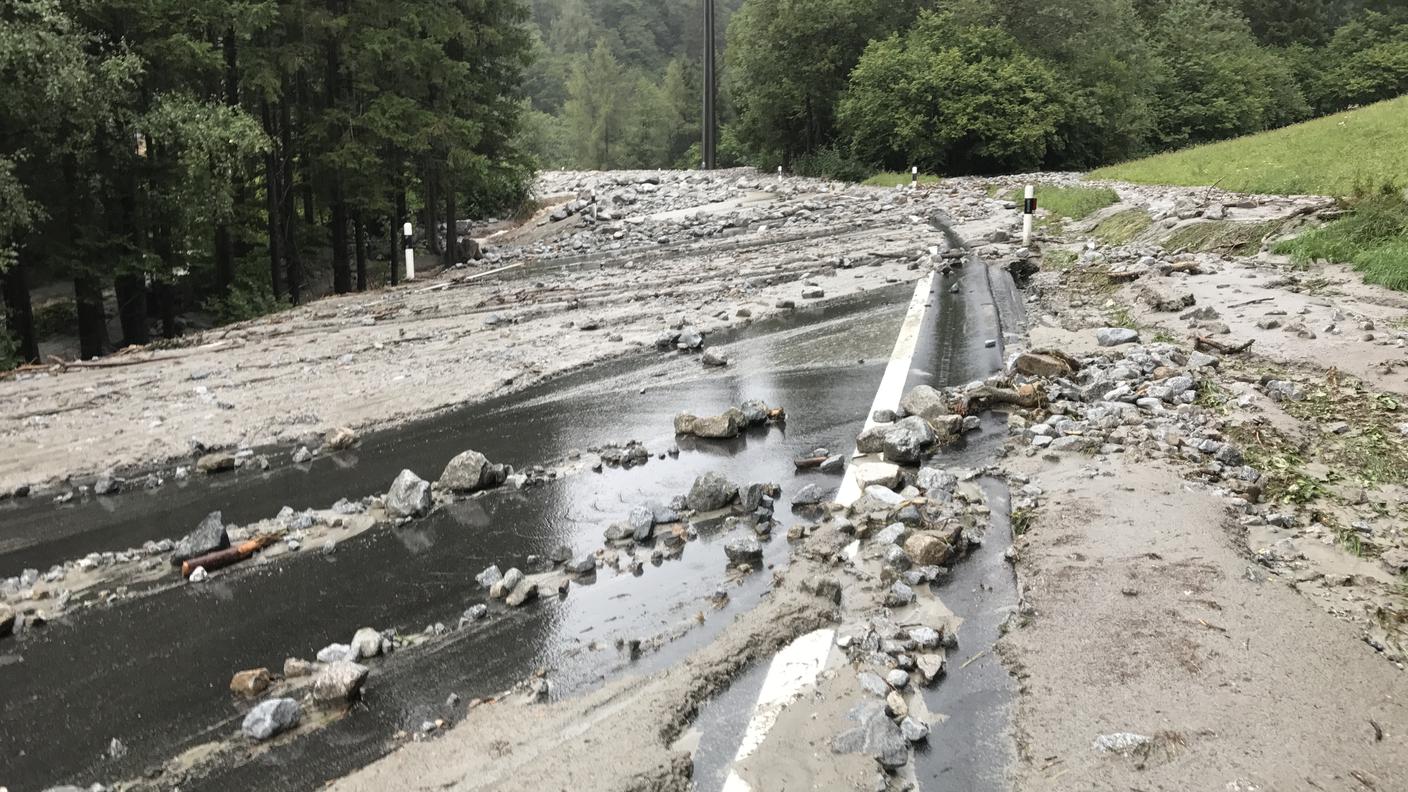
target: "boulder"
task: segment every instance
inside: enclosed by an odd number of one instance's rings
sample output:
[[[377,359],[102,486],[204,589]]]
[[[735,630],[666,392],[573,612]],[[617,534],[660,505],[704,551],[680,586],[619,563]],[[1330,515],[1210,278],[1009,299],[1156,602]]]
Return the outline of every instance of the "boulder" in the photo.
[[[539,595],[539,586],[535,583],[521,583],[514,588],[505,599],[505,603],[511,607],[519,607],[526,603],[536,599]]]
[[[432,503],[429,483],[420,478],[410,470],[402,470],[393,483],[385,498],[386,512],[393,517],[416,517],[424,515],[430,510]]]
[[[952,412],[942,394],[937,390],[927,385],[918,385],[905,394],[900,402],[900,407],[905,414],[931,420],[940,416],[947,415]]]
[[[882,450],[884,458],[891,462],[906,464],[918,463],[925,451],[934,444],[936,438],[925,418],[916,415],[901,420],[889,426],[882,442]]]
[[[491,464],[483,454],[473,450],[468,450],[453,458],[446,466],[438,482],[442,488],[450,491],[464,493],[476,492],[498,486],[503,483],[505,477],[501,467]]]
[[[490,595],[491,599],[501,599],[506,597],[510,594],[522,583],[524,576],[522,572],[516,568],[512,568],[504,574],[503,578],[491,586]]]
[[[869,462],[853,466],[852,474],[862,490],[873,485],[878,485],[890,488],[898,486],[901,480],[901,470],[896,464],[882,462]]]
[[[831,743],[832,752],[839,754],[861,754],[870,756],[878,761],[883,767],[893,770],[906,764],[909,757],[910,747],[901,730],[887,714],[885,704],[877,700],[867,700],[856,706],[848,714],[846,718],[857,725],[836,736]]]
[[[596,557],[591,552],[577,557],[568,562],[565,566],[566,571],[574,574],[583,575],[593,574],[596,569]]]
[[[240,671],[232,677],[229,687],[231,691],[237,694],[252,698],[262,693],[270,687],[272,680],[270,672],[267,668],[258,668]]]
[[[756,562],[762,558],[763,549],[757,538],[751,535],[744,535],[726,542],[724,547],[725,553],[731,563],[737,564],[741,563]]]
[[[826,490],[815,484],[808,484],[802,487],[791,499],[792,504],[798,506],[808,506],[820,504],[827,498]]]
[[[179,566],[189,559],[229,547],[230,541],[222,520],[222,512],[216,511],[206,515],[197,528],[175,543],[171,560],[172,566]]]
[[[265,701],[253,708],[245,717],[242,724],[242,731],[247,737],[260,741],[266,740],[297,725],[301,715],[301,707],[296,700],[288,698],[279,698]]]
[[[1097,344],[1103,347],[1112,347],[1139,342],[1139,333],[1135,330],[1128,328],[1102,328],[1096,331]]]
[[[330,664],[315,674],[313,681],[313,696],[316,701],[327,703],[345,702],[356,699],[359,695],[370,671],[366,666],[350,661],[342,660]]]
[[[357,660],[375,657],[381,653],[381,644],[382,638],[379,632],[372,628],[361,628],[355,634],[350,645]]]
[[[632,509],[628,516],[627,523],[631,531],[633,539],[638,542],[646,542],[653,536],[655,523],[653,510],[647,507],[637,506]]]
[[[684,434],[706,439],[729,439],[737,437],[747,428],[747,422],[742,412],[735,407],[719,415],[699,417],[683,414],[676,417],[675,424],[677,434]]]
[[[233,470],[237,464],[234,455],[227,452],[213,452],[201,456],[197,461],[195,467],[198,472],[205,474],[213,474]]]
[[[327,646],[319,650],[316,655],[318,662],[326,664],[342,661],[351,661],[357,659],[357,654],[351,645],[334,643]]]
[[[697,512],[706,512],[725,508],[732,502],[737,492],[737,486],[718,473],[710,472],[697,477],[686,500],[688,508]]]
[[[323,444],[326,449],[335,451],[349,448],[357,442],[357,434],[348,427],[338,427],[330,430],[324,435]]]
[[[916,533],[908,538],[904,544],[905,551],[914,563],[920,566],[942,566],[951,558],[952,548],[949,544],[939,537],[926,533]]]
[[[1031,352],[1027,352],[1019,355],[1013,362],[1012,370],[1025,376],[1046,378],[1065,377],[1071,376],[1075,371],[1067,360],[1054,355]]]
[[[491,565],[476,576],[476,582],[483,588],[490,588],[496,583],[500,581],[504,576],[497,565]]]

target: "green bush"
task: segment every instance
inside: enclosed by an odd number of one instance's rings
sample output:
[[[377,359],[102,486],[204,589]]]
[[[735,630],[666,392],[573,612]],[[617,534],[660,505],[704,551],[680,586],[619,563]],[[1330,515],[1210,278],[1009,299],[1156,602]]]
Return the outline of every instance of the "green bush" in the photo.
[[[793,165],[793,170],[797,175],[850,182],[863,182],[871,176],[874,170],[837,147],[827,147],[797,158]]]
[[[213,314],[217,323],[226,324],[249,320],[287,308],[289,305],[286,301],[275,298],[267,282],[263,279],[255,277],[248,277],[242,272],[231,287],[230,291],[225,297],[211,297],[204,302],[203,308]]]
[[[925,172],[950,173],[1018,171],[1038,168],[1054,138],[1064,112],[1059,81],[1048,65],[1024,53],[1010,35],[998,29],[959,22],[953,15],[925,12],[907,33],[870,44],[851,75],[849,85],[838,106],[839,125],[854,156],[899,171],[916,164]]]

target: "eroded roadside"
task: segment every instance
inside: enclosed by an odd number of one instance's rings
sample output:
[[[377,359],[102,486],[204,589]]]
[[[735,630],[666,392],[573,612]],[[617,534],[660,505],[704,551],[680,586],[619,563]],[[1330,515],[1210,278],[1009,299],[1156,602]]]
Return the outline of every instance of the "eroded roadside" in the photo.
[[[1015,493],[1016,564],[1023,590],[1021,616],[1000,646],[1021,687],[1015,722],[1020,751],[1014,784],[1023,790],[1395,788],[1408,778],[1404,611],[1408,601],[1403,574],[1404,332],[1393,324],[1403,298],[1359,283],[1333,265],[1300,271],[1267,251],[1271,241],[1310,222],[1318,199],[1275,199],[1120,188],[1127,202],[1047,239],[1041,271],[1033,276],[1033,353],[1014,360],[1014,369],[1043,391],[1043,406],[1014,413],[1010,424],[1015,454],[1003,467],[1024,484]]]

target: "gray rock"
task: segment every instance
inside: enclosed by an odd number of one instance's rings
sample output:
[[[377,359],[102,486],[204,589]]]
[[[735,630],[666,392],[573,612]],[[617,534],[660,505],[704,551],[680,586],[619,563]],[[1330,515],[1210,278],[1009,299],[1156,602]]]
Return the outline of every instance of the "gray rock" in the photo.
[[[841,472],[845,467],[845,456],[838,454],[829,456],[823,461],[819,467],[820,472],[832,473]]]
[[[948,471],[931,467],[925,467],[920,469],[916,477],[916,485],[932,497],[942,493],[952,493],[957,486],[958,480],[956,475]]]
[[[688,351],[697,350],[703,346],[704,338],[702,334],[695,328],[691,326],[687,326],[681,330],[676,340],[676,345],[678,349]]]
[[[847,714],[848,720],[855,722],[856,726],[836,736],[832,741],[831,748],[835,754],[863,754],[873,757],[885,768],[896,769],[907,763],[909,755],[909,745],[900,728],[888,716],[884,703],[871,700],[859,704]]]
[[[826,490],[815,484],[807,484],[798,490],[796,494],[792,496],[791,501],[793,505],[807,506],[821,504],[827,497]]]
[[[260,741],[266,740],[297,725],[301,715],[301,707],[296,700],[288,698],[278,698],[262,702],[251,710],[244,719],[242,725],[242,732],[249,738]]]
[[[195,584],[201,583],[205,581],[209,578],[209,571],[203,566],[196,566],[191,572],[188,578],[188,582]]]
[[[897,581],[891,585],[886,600],[887,604],[894,606],[905,606],[911,604],[915,601],[916,597],[914,590],[902,582]]]
[[[919,416],[911,416],[889,426],[882,441],[882,450],[885,460],[901,464],[910,464],[918,462],[928,448],[934,444],[936,438],[927,421]]]
[[[940,643],[941,637],[938,631],[926,626],[921,626],[909,630],[909,638],[917,646],[921,648],[932,648],[937,647]]]
[[[655,523],[653,510],[643,506],[637,506],[630,511],[627,521],[635,541],[640,542],[646,542],[653,536]]]
[[[491,464],[485,456],[477,451],[468,450],[453,458],[446,466],[438,482],[443,489],[455,492],[474,492],[495,487],[503,483],[505,477],[502,468]]]
[[[497,565],[491,565],[476,576],[476,580],[479,585],[486,589],[491,587],[502,579],[504,576]]]
[[[174,545],[171,563],[176,567],[189,559],[229,547],[230,541],[222,520],[221,512],[216,511],[207,515],[197,528],[178,541]]]
[[[706,367],[713,367],[720,368],[729,366],[729,360],[713,350],[709,349],[704,351],[701,357],[702,364]]]
[[[112,471],[106,471],[98,477],[93,486],[93,491],[96,496],[104,496],[117,493],[121,487],[120,482],[113,473]]]
[[[910,716],[903,719],[900,725],[900,730],[904,738],[911,742],[918,742],[927,739],[930,733],[930,726]]]
[[[420,478],[410,470],[402,470],[393,483],[385,498],[386,512],[393,517],[415,517],[424,515],[430,510],[432,503],[429,483]]]
[[[883,545],[897,545],[903,542],[909,533],[908,527],[901,523],[895,523],[886,527],[876,534],[875,539],[876,542]]]
[[[751,535],[744,535],[725,542],[724,548],[725,553],[730,562],[735,564],[759,561],[763,553],[763,549],[757,538]]]
[[[729,505],[737,493],[737,486],[718,473],[710,472],[697,477],[687,498],[688,509],[698,512],[706,512],[721,509]]]
[[[201,456],[197,461],[195,467],[198,472],[206,474],[213,474],[233,470],[236,465],[235,455],[225,452],[215,452]]]
[[[357,652],[350,644],[333,643],[319,650],[316,655],[317,662],[328,664],[341,661],[353,661],[359,658]]]
[[[889,692],[889,685],[878,675],[869,671],[865,671],[857,674],[857,679],[863,689],[872,695],[882,698]]]
[[[518,607],[530,601],[537,599],[539,592],[539,588],[536,583],[528,582],[517,584],[514,588],[505,598],[505,603],[511,607]]]
[[[295,464],[304,464],[312,460],[313,455],[309,449],[305,446],[301,446],[295,450],[292,456],[292,462]]]
[[[496,599],[505,598],[510,594],[521,584],[524,579],[524,574],[517,568],[511,568],[504,574],[502,579],[495,583],[490,590],[490,597]]]
[[[1111,347],[1139,342],[1139,335],[1137,331],[1129,328],[1103,328],[1096,331],[1096,336],[1098,344],[1103,347]]]
[[[343,660],[333,662],[321,670],[313,678],[313,696],[316,701],[330,703],[350,701],[358,697],[369,673],[369,668],[355,662]]]
[[[909,391],[900,401],[900,407],[906,415],[920,417],[926,420],[931,420],[951,414],[951,410],[941,392],[927,385],[919,385]]]
[[[352,659],[357,660],[375,657],[379,655],[381,650],[381,635],[377,630],[370,628],[361,628],[355,634],[350,644],[354,655]]]
[[[584,575],[594,573],[596,569],[596,558],[594,554],[587,553],[571,560],[565,566],[566,571],[580,575]]]
[[[910,679],[909,674],[905,671],[897,668],[888,672],[886,676],[886,682],[893,688],[898,689],[902,689],[908,686]]]

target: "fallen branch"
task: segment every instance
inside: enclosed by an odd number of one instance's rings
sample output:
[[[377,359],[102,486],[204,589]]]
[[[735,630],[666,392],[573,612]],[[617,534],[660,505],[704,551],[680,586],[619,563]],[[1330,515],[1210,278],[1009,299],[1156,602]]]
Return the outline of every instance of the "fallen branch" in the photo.
[[[1255,339],[1248,340],[1244,343],[1236,345],[1225,344],[1206,336],[1195,336],[1194,341],[1195,350],[1204,352],[1211,351],[1223,354],[1238,354],[1244,352],[1254,344]]]
[[[1229,309],[1249,306],[1252,305],[1271,301],[1275,299],[1275,297],[1262,297],[1233,304],[1228,306]]]
[[[997,404],[1007,404],[1032,409],[1040,407],[1044,400],[1042,392],[1033,384],[1024,384],[1015,390],[988,386],[984,386],[964,396],[959,405],[958,413],[962,415],[976,415],[989,410]]]

